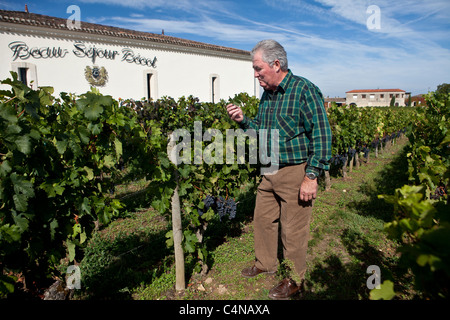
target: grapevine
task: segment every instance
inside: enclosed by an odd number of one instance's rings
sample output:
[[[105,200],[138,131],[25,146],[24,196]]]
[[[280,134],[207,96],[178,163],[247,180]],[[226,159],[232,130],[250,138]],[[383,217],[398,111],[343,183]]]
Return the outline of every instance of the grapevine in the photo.
[[[448,248],[450,241],[450,203],[448,193],[448,188],[450,181],[450,124],[448,120],[450,116],[450,94],[440,96],[435,93],[431,93],[425,96],[427,104],[422,107],[418,107],[413,120],[413,124],[405,131],[411,143],[407,147],[408,161],[409,183],[400,188],[396,189],[394,195],[379,195],[394,206],[393,220],[385,224],[385,230],[389,236],[401,244],[399,251],[403,265],[413,272],[415,278],[414,285],[422,298],[448,298],[450,294],[448,290],[450,286],[450,254]],[[392,136],[385,136],[386,141],[396,137]]]
[[[328,117],[332,131],[333,140],[332,143],[332,157],[330,161],[331,167],[339,168],[345,177],[346,164],[352,164],[357,153],[364,157],[368,161],[369,154],[372,149],[376,150],[376,156],[380,145],[385,146],[399,138],[405,133],[405,129],[411,121],[412,109],[404,108],[360,108],[353,106],[348,106],[340,107],[334,104],[327,109]]]
[[[126,165],[131,176],[143,171],[152,176],[155,160],[155,147],[151,145],[136,118],[134,111],[127,108],[118,108],[118,103],[108,96],[103,96],[94,90],[77,97],[64,93],[58,98],[53,97],[53,88],[47,87],[32,90],[16,79],[18,74],[12,73],[13,78],[4,80],[1,84],[10,85],[12,89],[0,91],[0,199],[2,203],[0,210],[0,288],[4,288],[3,271],[23,272],[27,284],[45,285],[59,260],[67,256],[69,261],[82,259],[82,251],[93,232],[98,226],[107,224],[120,215],[124,206],[119,200],[111,197],[110,193],[117,181],[126,179],[119,168],[121,164]],[[141,161],[139,166],[133,165]]]
[[[208,258],[207,237],[203,236],[211,224],[228,227],[242,216],[242,203],[238,215],[237,210],[245,187],[254,194],[259,178],[259,164],[222,163],[218,164],[194,163],[192,154],[190,162],[175,166],[169,161],[167,153],[168,135],[178,129],[185,129],[193,140],[195,136],[194,123],[201,120],[204,130],[215,129],[224,134],[226,129],[237,129],[238,125],[228,118],[225,107],[229,102],[238,103],[248,117],[253,118],[257,113],[259,102],[257,98],[242,94],[216,104],[202,103],[196,97],[182,97],[177,100],[166,96],[156,101],[123,100],[119,102],[94,90],[78,96],[65,93],[55,98],[51,87],[33,90],[23,85],[14,74],[12,79],[3,80],[3,84],[11,86],[11,91],[0,91],[0,195],[2,202],[0,214],[0,275],[9,271],[32,270],[26,275],[32,279],[52,277],[56,262],[67,256],[70,261],[82,259],[83,249],[97,227],[106,224],[125,213],[127,209],[119,199],[114,198],[115,186],[127,179],[145,178],[148,182],[148,197],[153,208],[169,217],[171,208],[171,198],[178,183],[183,216],[183,249],[205,266]],[[333,133],[333,157],[329,163],[334,167],[343,167],[360,152],[367,158],[371,149],[390,143],[404,134],[409,118],[410,110],[347,107],[342,109],[334,106],[327,110]],[[432,176],[433,185],[428,186],[428,197],[439,197],[440,201],[447,195],[448,182],[443,174],[437,177]],[[422,168],[427,165],[420,156],[420,150],[413,150],[410,164],[420,164],[415,168]],[[434,154],[443,148],[436,144],[422,151]],[[199,141],[201,151],[211,145],[212,141]],[[1,277],[0,284],[8,284],[12,281]],[[170,246],[171,235],[168,231],[166,243]],[[415,171],[410,178],[420,180]]]

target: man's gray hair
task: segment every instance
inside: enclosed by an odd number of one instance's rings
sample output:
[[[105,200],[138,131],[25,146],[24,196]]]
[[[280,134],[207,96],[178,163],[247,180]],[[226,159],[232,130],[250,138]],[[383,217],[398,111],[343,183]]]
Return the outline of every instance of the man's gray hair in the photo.
[[[269,39],[270,40],[263,40],[257,43],[253,49],[252,48],[251,54],[252,58],[257,51],[261,50],[262,56],[263,61],[268,63],[271,67],[276,59],[280,61],[281,70],[286,71],[288,70],[288,63],[286,51],[284,49],[277,41]]]

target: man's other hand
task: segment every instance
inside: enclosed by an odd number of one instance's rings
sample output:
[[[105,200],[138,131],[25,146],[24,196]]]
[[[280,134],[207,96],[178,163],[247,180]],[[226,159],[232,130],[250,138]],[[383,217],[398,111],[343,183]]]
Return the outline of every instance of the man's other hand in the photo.
[[[227,111],[231,119],[239,123],[244,120],[243,110],[242,112],[241,108],[233,104],[229,104],[226,106],[227,110]]]
[[[299,195],[300,200],[306,202],[316,199],[318,189],[318,185],[317,178],[315,179],[309,179],[309,178],[305,176],[300,188]]]

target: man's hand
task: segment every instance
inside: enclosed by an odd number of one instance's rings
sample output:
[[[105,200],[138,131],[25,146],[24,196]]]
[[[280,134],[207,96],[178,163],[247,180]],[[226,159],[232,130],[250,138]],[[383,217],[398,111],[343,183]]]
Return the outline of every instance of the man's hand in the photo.
[[[227,111],[231,119],[239,123],[244,120],[243,110],[242,112],[241,108],[233,104],[229,104],[226,106],[227,110]]]
[[[306,202],[310,201],[316,198],[318,189],[318,185],[317,178],[312,180],[305,176],[300,188],[299,195],[300,200]]]

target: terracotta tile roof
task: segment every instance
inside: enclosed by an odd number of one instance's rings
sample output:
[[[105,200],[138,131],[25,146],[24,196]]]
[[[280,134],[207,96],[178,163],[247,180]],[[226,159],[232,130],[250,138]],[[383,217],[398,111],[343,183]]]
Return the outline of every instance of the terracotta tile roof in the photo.
[[[379,92],[406,92],[406,91],[399,89],[362,89],[360,90],[353,90],[345,92],[347,93],[362,93]]]
[[[156,34],[109,26],[85,22],[81,22],[81,29],[68,29],[66,19],[48,16],[40,14],[18,11],[0,10],[0,22],[19,24],[47,28],[63,30],[70,30],[78,32],[87,33],[140,40],[152,42],[210,50],[241,55],[250,57],[250,52],[243,50],[209,44],[160,34]]]

